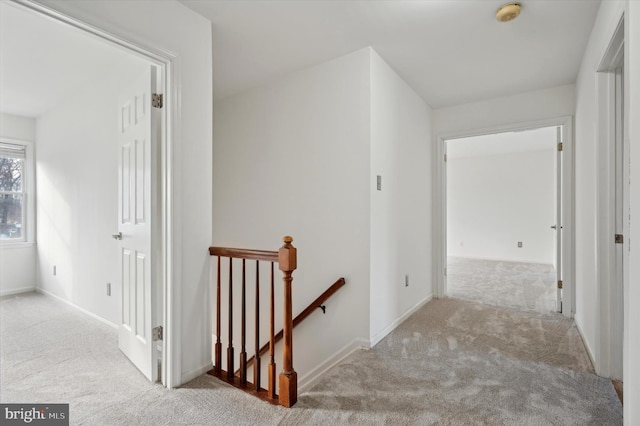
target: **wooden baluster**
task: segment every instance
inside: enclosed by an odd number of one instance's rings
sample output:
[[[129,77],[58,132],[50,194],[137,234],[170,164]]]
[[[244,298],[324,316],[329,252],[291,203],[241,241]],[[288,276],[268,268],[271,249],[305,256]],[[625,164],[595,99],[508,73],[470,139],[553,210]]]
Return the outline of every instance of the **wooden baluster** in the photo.
[[[259,261],[256,261],[256,271],[255,294],[255,352],[253,370],[254,368],[254,382],[256,391],[259,391],[261,387],[261,360],[259,352],[260,350],[260,336],[259,338],[260,322],[259,318],[260,316],[260,312],[259,281]]]
[[[285,236],[283,240],[285,245],[279,250],[279,269],[283,272],[284,296],[283,347],[283,370],[280,374],[279,379],[279,404],[287,407],[291,407],[297,402],[297,374],[293,367],[292,328],[293,330],[292,299],[292,274],[297,266],[297,249],[291,245],[293,238],[289,236]]]
[[[274,263],[271,261],[270,280],[270,330],[269,334],[270,338],[269,343],[270,361],[268,367],[268,397],[274,399],[276,398],[275,382],[276,378],[276,366],[274,356],[274,330],[275,326],[274,321],[274,313],[275,309],[274,302]]]
[[[217,258],[217,281],[216,304],[216,330],[215,357],[215,364],[214,369],[215,373],[219,375],[222,369],[221,366],[221,354],[222,350],[221,337],[221,273],[221,258],[219,255]]]
[[[229,341],[227,351],[227,379],[233,379],[234,375],[234,350],[232,340],[233,342],[233,288],[232,284],[233,280],[232,267],[232,259],[230,256],[229,261],[229,290],[228,303],[229,301],[228,314],[229,318],[228,325],[228,333]]]
[[[245,385],[247,381],[247,367],[246,363],[247,359],[246,346],[246,281],[245,277],[246,267],[246,260],[242,258],[242,277],[241,300],[241,351],[239,360],[240,364],[240,383]]]

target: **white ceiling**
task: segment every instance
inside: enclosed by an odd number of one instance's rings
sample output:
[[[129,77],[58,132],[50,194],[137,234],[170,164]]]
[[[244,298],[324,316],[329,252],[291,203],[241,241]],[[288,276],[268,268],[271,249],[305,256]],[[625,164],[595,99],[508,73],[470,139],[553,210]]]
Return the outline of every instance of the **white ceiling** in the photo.
[[[141,67],[142,60],[79,30],[37,15],[5,1],[0,1],[0,112],[30,117],[38,117],[89,85],[100,84],[100,77],[107,73],[115,79],[120,78],[124,79],[133,67]]]
[[[508,0],[209,0],[179,0],[213,22],[214,92],[216,98],[223,98],[266,83],[293,71],[305,68],[368,46],[372,47],[434,108],[573,83],[601,0],[522,0],[522,15],[510,23],[499,23],[495,18],[496,10]]]
[[[517,20],[506,24],[495,21],[495,12],[504,0],[180,0],[187,6],[213,21],[214,95],[219,99],[262,85],[287,74],[371,45],[433,108],[573,83],[601,0],[523,0],[523,13]],[[27,116],[36,117],[49,110],[84,85],[95,84],[102,72],[117,73],[126,68],[122,61],[138,62],[138,58],[77,30],[33,14],[5,1],[0,1],[0,111]]]
[[[552,151],[556,150],[557,138],[557,131],[555,126],[535,129],[531,129],[522,131],[515,131],[448,140],[446,150],[448,158],[478,157],[504,154],[511,153],[518,153],[543,150]]]

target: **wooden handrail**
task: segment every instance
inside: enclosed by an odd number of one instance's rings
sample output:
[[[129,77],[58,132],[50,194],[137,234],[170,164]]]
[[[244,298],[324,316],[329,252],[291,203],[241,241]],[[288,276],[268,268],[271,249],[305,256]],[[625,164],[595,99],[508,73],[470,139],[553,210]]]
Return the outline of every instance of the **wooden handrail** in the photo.
[[[341,277],[316,299],[312,302],[298,315],[293,320],[293,327],[295,328],[299,324],[324,303],[328,299],[340,289],[346,283],[345,279]],[[260,356],[264,355],[269,349],[270,343],[267,343],[260,348],[259,353]],[[283,336],[283,330],[280,330],[274,337],[274,343],[279,342]],[[249,367],[255,362],[255,356],[253,356],[247,360],[247,367]],[[240,372],[239,371],[236,371],[236,375]]]
[[[214,256],[255,260],[274,262],[278,263],[279,257],[279,251],[269,251],[248,249],[217,247],[209,247],[209,251],[210,255]]]

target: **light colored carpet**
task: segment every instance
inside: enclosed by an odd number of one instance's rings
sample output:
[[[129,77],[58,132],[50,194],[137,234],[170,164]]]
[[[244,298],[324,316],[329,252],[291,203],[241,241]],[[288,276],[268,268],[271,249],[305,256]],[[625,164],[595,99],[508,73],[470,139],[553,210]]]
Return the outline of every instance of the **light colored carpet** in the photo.
[[[556,313],[556,273],[553,265],[461,258],[449,256],[447,264],[447,284],[449,296],[497,306],[511,307],[516,309],[548,313]]]
[[[179,389],[169,390],[149,383],[118,351],[116,331],[59,302],[36,293],[2,298],[0,304],[0,402],[70,402],[71,424],[104,425],[240,425],[300,424],[427,425],[622,425],[622,409],[610,381],[594,376],[573,322],[560,316],[547,316],[494,307],[453,299],[434,300],[412,316],[372,350],[356,352],[332,369],[309,391],[301,394],[297,405],[291,409],[271,406],[208,376],[199,377]]]

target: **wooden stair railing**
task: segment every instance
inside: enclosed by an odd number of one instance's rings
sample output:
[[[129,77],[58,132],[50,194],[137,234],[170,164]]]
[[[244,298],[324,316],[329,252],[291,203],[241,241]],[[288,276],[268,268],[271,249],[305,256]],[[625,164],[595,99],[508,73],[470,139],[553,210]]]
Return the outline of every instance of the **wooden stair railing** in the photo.
[[[234,386],[272,403],[288,407],[293,406],[297,400],[297,374],[293,368],[292,349],[292,331],[293,327],[292,310],[292,273],[297,267],[297,250],[292,245],[293,237],[287,236],[283,238],[284,244],[278,251],[268,251],[215,247],[209,247],[210,256],[217,256],[216,305],[216,340],[214,348],[214,367],[208,373]],[[261,387],[261,366],[259,352],[260,309],[259,296],[259,261],[271,262],[270,275],[270,333],[269,344],[270,358],[268,368],[268,384],[266,390]],[[256,260],[255,334],[254,377],[252,384],[247,379],[246,326],[246,260]],[[284,293],[283,304],[283,369],[278,378],[278,394],[275,389],[276,373],[276,366],[274,358],[275,345],[274,326],[274,266],[276,262],[283,274]],[[241,351],[239,355],[239,376],[234,375],[233,318],[233,259],[242,259],[241,292]],[[223,256],[229,259],[228,296],[228,330],[227,367],[226,371],[222,369],[221,311],[221,264]]]
[[[325,308],[323,303],[339,290],[346,283],[344,278],[341,277],[324,292],[304,309],[302,312],[293,319],[293,329],[318,308],[321,308],[324,313]],[[260,357],[268,351],[270,347],[270,342],[263,345],[258,352],[258,356]],[[274,344],[276,344],[283,338],[283,330],[280,330],[274,337]],[[251,366],[255,362],[256,356],[254,355],[249,359],[247,361],[247,366]],[[240,375],[240,370],[236,370],[236,375]]]

